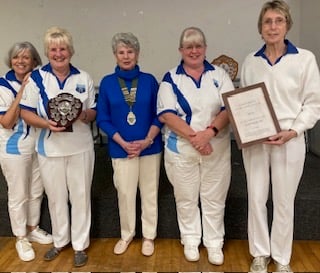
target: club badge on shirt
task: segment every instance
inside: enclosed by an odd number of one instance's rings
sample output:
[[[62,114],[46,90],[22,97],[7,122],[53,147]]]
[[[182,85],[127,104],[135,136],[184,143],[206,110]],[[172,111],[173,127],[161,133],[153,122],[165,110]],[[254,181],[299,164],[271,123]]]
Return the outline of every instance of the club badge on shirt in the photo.
[[[76,87],[76,91],[79,93],[84,93],[86,90],[86,88],[84,84],[77,84]]]

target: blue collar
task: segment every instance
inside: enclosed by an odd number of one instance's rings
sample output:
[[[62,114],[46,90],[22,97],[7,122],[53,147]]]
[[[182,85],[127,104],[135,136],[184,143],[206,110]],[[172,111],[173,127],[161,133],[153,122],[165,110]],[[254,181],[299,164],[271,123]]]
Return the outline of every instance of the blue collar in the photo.
[[[204,73],[211,70],[215,70],[214,66],[208,62],[209,61],[204,60],[204,70],[203,74]],[[186,74],[185,69],[184,71],[183,65],[184,61],[182,59],[181,61],[177,68],[176,73],[177,74]]]
[[[14,70],[10,69],[12,70],[10,70],[6,73],[5,78],[9,81],[15,81],[19,83],[20,85],[21,83],[16,77]]]
[[[49,72],[54,75],[51,64],[49,63],[47,64],[40,69],[47,72]],[[69,65],[70,67],[70,73],[68,77],[71,75],[76,74],[80,74],[80,71],[75,67],[71,64]]]
[[[282,57],[288,54],[297,54],[299,53],[297,47],[292,44],[289,40],[285,39],[284,41],[287,46],[287,48],[285,54],[279,58],[276,62],[276,63],[279,62]],[[269,62],[269,61],[266,55],[265,54],[266,44],[264,44],[262,48],[255,53],[254,56],[259,57],[261,57],[265,59]]]

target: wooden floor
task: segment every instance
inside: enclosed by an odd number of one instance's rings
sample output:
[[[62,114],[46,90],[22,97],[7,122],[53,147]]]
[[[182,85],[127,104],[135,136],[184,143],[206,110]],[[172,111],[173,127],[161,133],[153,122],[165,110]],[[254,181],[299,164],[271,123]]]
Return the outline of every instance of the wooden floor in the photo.
[[[156,239],[155,250],[154,256],[146,257],[141,254],[141,240],[135,239],[129,247],[127,252],[122,255],[113,255],[113,247],[117,240],[113,238],[96,239],[92,239],[90,247],[88,251],[89,260],[86,266],[79,268],[73,267],[73,252],[71,248],[65,249],[55,261],[48,262],[43,260],[43,255],[51,247],[47,245],[33,244],[36,254],[36,259],[30,262],[22,262],[18,257],[15,250],[15,239],[12,237],[0,237],[0,272],[74,272],[78,271],[83,272],[192,272],[248,272],[251,259],[248,250],[248,242],[244,240],[230,240],[226,242],[224,247],[225,261],[222,266],[215,266],[210,264],[207,259],[207,253],[204,247],[200,247],[200,261],[196,262],[188,262],[184,259],[182,247],[179,240],[175,239]],[[320,272],[320,241],[295,241],[293,251],[292,261],[291,265],[294,272]],[[270,263],[269,268],[270,273],[274,270],[274,265]]]

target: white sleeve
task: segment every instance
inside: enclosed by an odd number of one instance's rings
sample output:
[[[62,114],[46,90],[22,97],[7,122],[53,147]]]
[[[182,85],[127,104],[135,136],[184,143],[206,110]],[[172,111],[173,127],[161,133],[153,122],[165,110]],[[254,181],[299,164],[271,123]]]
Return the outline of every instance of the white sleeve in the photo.
[[[161,82],[158,93],[157,106],[157,113],[158,115],[164,112],[171,111],[177,112],[177,98],[174,92],[170,83],[166,82]]]
[[[30,76],[28,84],[25,87],[23,91],[23,94],[20,103],[20,105],[22,105],[29,108],[37,109],[37,105],[39,100],[39,90],[34,81],[33,81]]]

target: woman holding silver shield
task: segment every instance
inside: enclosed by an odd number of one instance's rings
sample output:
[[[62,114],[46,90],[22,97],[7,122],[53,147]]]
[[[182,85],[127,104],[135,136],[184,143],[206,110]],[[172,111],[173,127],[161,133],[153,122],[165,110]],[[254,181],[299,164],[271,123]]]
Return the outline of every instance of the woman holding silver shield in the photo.
[[[74,52],[72,37],[67,30],[56,27],[53,27],[47,30],[44,40],[45,53],[49,60],[48,64],[33,72],[28,83],[25,88],[24,96],[21,100],[21,115],[27,123],[39,129],[37,138],[36,149],[38,155],[40,170],[48,200],[52,226],[53,246],[45,255],[45,260],[54,260],[62,250],[71,242],[74,252],[74,266],[84,266],[88,258],[85,250],[89,245],[89,235],[91,223],[91,205],[90,196],[94,165],[94,154],[93,141],[89,123],[95,119],[95,93],[92,79],[87,73],[73,66],[70,62]],[[60,103],[63,98],[67,101],[80,99],[82,107],[74,120],[64,123],[65,115],[61,114],[59,119],[52,120],[51,112],[61,112],[60,105],[65,105]],[[58,100],[57,109],[50,108]],[[71,224],[69,213],[69,201],[71,205]]]

